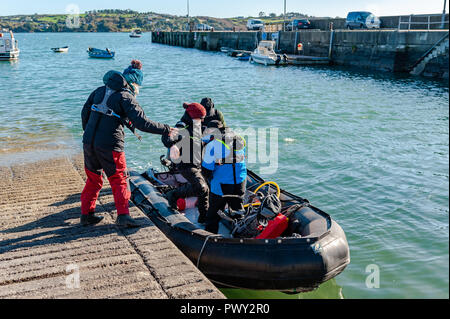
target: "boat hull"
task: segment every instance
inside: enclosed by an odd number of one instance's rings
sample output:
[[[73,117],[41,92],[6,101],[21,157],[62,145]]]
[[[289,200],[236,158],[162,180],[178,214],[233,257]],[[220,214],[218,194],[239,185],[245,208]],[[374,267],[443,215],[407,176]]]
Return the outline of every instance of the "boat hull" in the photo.
[[[249,61],[250,59],[250,55],[246,55],[244,56],[238,56],[237,59],[241,61]]]
[[[90,52],[88,53],[90,58],[106,59],[110,59],[114,58],[115,54],[115,52],[111,52],[110,54],[104,53],[97,53],[95,52],[93,53]]]
[[[210,233],[191,223],[186,217],[170,208],[166,199],[151,182],[137,172],[131,172],[130,181],[132,200],[175,245],[213,282],[219,286],[226,287],[250,289],[275,290],[289,292],[295,292],[308,291],[316,288],[322,283],[334,277],[343,271],[350,261],[349,249],[345,235],[341,227],[333,219],[329,219],[329,230],[320,237],[298,238],[293,237],[273,239],[250,239],[228,238]]]
[[[0,53],[0,61],[6,61],[13,60],[17,60],[19,57],[20,50],[16,50],[14,51],[4,52]]]
[[[251,57],[251,59],[253,62],[265,65],[275,65],[277,61],[269,57],[252,54]]]
[[[52,48],[52,51],[56,53],[64,53],[68,52],[69,48]]]

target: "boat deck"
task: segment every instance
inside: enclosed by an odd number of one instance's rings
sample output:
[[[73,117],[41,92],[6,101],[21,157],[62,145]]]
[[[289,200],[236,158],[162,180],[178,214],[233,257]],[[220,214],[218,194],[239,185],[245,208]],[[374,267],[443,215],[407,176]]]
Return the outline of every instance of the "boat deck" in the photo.
[[[189,261],[139,209],[131,206],[131,215],[143,224],[140,229],[123,229],[115,226],[115,208],[112,193],[106,182],[98,200],[97,211],[105,218],[98,226],[84,227],[79,225],[80,203],[80,193],[83,188],[85,176],[81,156],[65,157],[25,164],[6,166],[0,166],[0,178],[2,182],[0,195],[0,298],[190,298],[224,298],[223,294]],[[70,280],[79,272],[79,286],[76,280]]]

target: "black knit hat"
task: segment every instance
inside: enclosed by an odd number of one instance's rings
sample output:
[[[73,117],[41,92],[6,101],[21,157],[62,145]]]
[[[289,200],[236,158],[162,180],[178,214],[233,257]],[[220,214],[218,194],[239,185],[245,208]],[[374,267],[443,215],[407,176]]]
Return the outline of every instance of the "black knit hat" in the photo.
[[[202,99],[200,104],[204,106],[207,111],[212,110],[210,109],[214,108],[214,104],[211,98],[207,97],[206,97]]]

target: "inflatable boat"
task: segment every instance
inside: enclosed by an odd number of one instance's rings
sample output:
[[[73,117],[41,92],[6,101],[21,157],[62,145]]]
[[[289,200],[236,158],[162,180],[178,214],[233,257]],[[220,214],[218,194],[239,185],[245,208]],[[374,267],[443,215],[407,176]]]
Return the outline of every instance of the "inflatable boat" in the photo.
[[[277,290],[289,293],[294,293],[313,290],[322,283],[340,274],[350,262],[349,248],[344,231],[328,214],[313,206],[305,199],[280,189],[275,182],[267,182],[249,170],[247,180],[247,192],[243,207],[261,207],[261,202],[249,202],[256,193],[265,196],[278,196],[281,207],[281,214],[289,215],[287,228],[277,238],[250,237],[256,222],[260,229],[265,225],[255,217],[247,226],[253,225],[251,231],[242,231],[245,226],[245,217],[235,212],[235,216],[221,212],[223,217],[219,227],[219,233],[215,234],[205,231],[203,225],[197,223],[198,212],[195,207],[179,211],[171,208],[164,194],[168,191],[187,182],[181,175],[174,171],[158,172],[151,168],[141,174],[135,171],[130,171],[130,185],[133,203],[144,212],[161,231],[217,286],[244,289]],[[235,230],[240,227],[239,232]]]

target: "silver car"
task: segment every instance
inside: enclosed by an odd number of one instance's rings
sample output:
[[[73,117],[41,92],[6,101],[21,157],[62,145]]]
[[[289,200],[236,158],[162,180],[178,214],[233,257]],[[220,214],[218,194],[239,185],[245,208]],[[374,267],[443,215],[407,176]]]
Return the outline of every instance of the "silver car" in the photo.
[[[370,12],[362,11],[358,12],[349,12],[347,16],[346,23],[346,28],[351,29],[349,30],[356,29],[379,29],[381,25],[381,23],[380,19]]]

